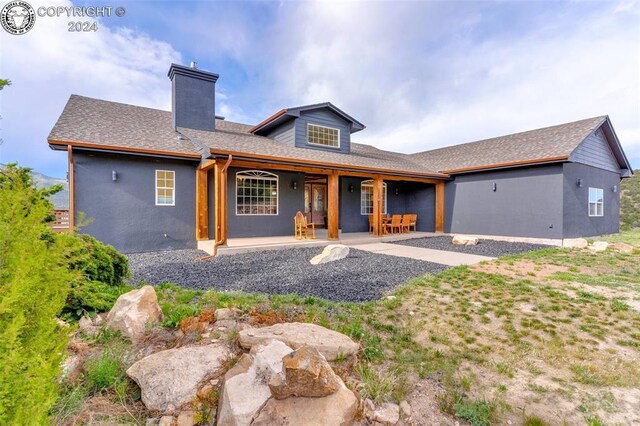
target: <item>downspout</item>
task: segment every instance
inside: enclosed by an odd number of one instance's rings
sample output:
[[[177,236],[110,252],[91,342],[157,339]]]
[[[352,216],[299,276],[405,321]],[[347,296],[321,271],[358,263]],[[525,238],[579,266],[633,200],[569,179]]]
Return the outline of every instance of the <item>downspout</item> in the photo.
[[[224,204],[224,209],[220,211],[219,215],[221,223],[221,228],[226,227],[227,223],[228,202],[227,198],[227,181],[226,176],[227,170],[231,163],[234,156],[229,155],[226,161],[221,170],[220,177],[222,181],[219,185],[223,196],[219,198],[227,200]],[[198,260],[206,260],[215,257],[217,253],[218,246],[226,243],[226,234],[224,238],[216,239],[214,242],[213,254],[209,256],[204,256],[197,259]],[[220,208],[220,206],[215,206],[216,208]],[[216,228],[218,225],[216,223]]]

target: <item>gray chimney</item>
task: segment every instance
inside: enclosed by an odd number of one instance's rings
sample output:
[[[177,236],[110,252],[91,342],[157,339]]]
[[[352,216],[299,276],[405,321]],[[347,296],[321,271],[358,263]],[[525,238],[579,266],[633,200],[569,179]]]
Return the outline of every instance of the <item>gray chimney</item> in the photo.
[[[197,69],[194,61],[192,67],[188,67],[171,63],[168,75],[172,82],[172,110],[174,127],[182,127],[200,130],[215,131],[215,83],[220,75]]]

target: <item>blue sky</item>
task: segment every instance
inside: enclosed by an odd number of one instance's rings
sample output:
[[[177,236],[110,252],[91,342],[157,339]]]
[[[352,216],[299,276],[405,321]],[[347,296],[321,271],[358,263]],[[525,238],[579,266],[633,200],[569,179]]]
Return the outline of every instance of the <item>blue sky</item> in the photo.
[[[237,122],[256,123],[283,107],[330,101],[368,126],[366,130],[353,136],[356,141],[403,152],[415,152],[589,117],[609,114],[633,166],[640,167],[640,3],[636,0],[600,2],[499,1],[395,2],[198,2],[192,1],[78,2],[74,5],[126,7],[126,17],[101,18],[97,33],[77,34],[67,32],[68,18],[37,18],[34,28],[24,36],[11,36],[0,30],[0,77],[10,78],[14,84],[0,93],[1,133],[0,162],[16,161],[52,176],[65,176],[66,155],[49,150],[45,139],[71,93],[169,110],[171,85],[166,75],[170,62],[198,61],[199,68],[219,73],[217,113]],[[34,7],[72,4],[67,0],[32,1]]]

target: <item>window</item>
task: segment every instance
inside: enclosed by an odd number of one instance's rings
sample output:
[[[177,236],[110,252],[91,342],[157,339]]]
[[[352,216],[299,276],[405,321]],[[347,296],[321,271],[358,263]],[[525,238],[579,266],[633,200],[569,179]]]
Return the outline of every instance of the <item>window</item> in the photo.
[[[166,170],[156,170],[156,191],[156,206],[175,206],[175,172]]]
[[[603,189],[589,187],[589,217],[603,217]]]
[[[236,215],[278,215],[278,176],[274,174],[257,170],[236,172]]]
[[[361,182],[361,215],[369,215],[373,214],[373,180],[366,180]],[[383,182],[383,214],[387,214],[387,184]]]
[[[310,124],[307,125],[308,141],[309,144],[319,145],[337,148],[341,147],[340,146],[340,130],[338,129],[321,126]]]

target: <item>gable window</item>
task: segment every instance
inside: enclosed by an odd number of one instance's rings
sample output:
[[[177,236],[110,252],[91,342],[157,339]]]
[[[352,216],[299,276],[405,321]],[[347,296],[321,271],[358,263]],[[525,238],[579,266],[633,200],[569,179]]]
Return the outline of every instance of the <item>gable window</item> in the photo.
[[[236,172],[236,215],[278,215],[278,176],[272,173],[256,170],[249,171]]]
[[[589,217],[603,217],[603,189],[589,187]]]
[[[156,205],[159,206],[175,206],[175,172],[167,170],[155,170],[155,183]]]
[[[373,180],[366,180],[361,182],[361,215],[369,215],[373,214]],[[387,214],[387,184],[383,182],[383,198],[382,202],[383,206],[383,214]]]
[[[312,124],[308,124],[307,126],[308,144],[327,146],[329,147],[340,148],[340,130],[335,128],[326,127]]]

